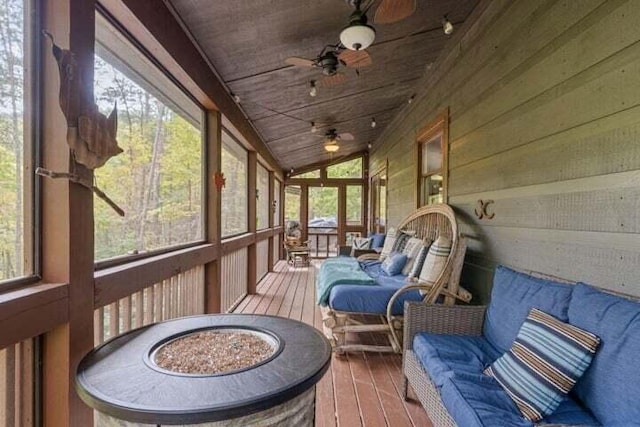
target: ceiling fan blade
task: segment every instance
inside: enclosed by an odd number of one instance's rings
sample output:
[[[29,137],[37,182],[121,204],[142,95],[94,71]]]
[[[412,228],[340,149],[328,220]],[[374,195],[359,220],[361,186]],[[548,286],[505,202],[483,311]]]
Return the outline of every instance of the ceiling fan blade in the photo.
[[[353,141],[355,138],[351,133],[347,132],[343,133],[340,133],[338,136],[339,139],[343,141]]]
[[[328,87],[335,86],[343,83],[346,79],[345,75],[342,73],[338,72],[330,76],[325,76],[320,80],[320,84],[323,86]]]
[[[376,10],[374,21],[377,24],[384,24],[396,22],[406,18],[414,13],[416,6],[416,0],[383,0]]]
[[[338,59],[348,67],[353,67],[357,68],[364,67],[371,65],[372,61],[371,57],[367,51],[363,50],[359,50],[357,51],[346,49],[338,55]]]
[[[316,65],[315,61],[309,59],[298,57],[287,57],[284,62],[289,65],[304,67],[313,67]]]

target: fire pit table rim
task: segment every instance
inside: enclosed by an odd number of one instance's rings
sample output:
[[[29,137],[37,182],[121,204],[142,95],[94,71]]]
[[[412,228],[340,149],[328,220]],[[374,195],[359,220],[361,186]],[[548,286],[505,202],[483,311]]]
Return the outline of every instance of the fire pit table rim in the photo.
[[[78,367],[76,378],[76,389],[83,401],[93,408],[115,418],[131,422],[154,424],[193,424],[228,420],[274,407],[298,396],[313,386],[327,370],[331,359],[331,348],[324,335],[314,328],[299,321],[272,316],[236,314],[221,314],[186,317],[158,323],[133,330],[104,343],[87,354]],[[145,359],[158,344],[179,335],[210,328],[232,328],[264,331],[278,337],[280,345],[275,356],[263,363],[250,368],[221,375],[178,375],[153,368]]]

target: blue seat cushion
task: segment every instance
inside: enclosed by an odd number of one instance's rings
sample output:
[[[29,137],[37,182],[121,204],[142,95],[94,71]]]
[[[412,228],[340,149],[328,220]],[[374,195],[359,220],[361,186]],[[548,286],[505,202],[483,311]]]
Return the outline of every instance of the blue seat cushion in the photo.
[[[414,353],[435,384],[440,387],[444,381],[455,373],[461,372],[475,374],[481,373],[485,368],[496,360],[501,354],[488,343],[486,339],[480,336],[447,335],[439,334],[419,333],[414,337],[413,346]]]
[[[574,392],[594,414],[603,425],[622,426],[640,424],[640,406],[637,401],[640,394],[640,370],[638,364],[640,353],[640,303],[606,293],[584,284],[577,284],[574,290],[568,313],[570,323],[600,336],[601,344],[590,366],[574,388]]]
[[[454,420],[459,426],[470,427],[480,426],[487,427],[501,426],[508,427],[531,427],[535,425],[531,422],[522,417],[515,404],[506,393],[494,379],[480,373],[473,374],[463,372],[459,372],[445,379],[440,389],[441,400]],[[600,426],[597,420],[586,410],[569,398],[565,398],[553,414],[543,419],[541,423],[577,425],[584,426]]]
[[[498,266],[495,273],[490,305],[487,310],[483,331],[484,335],[490,343],[502,353],[506,352],[510,348],[531,308],[536,308],[555,317],[561,321],[567,322],[568,318],[567,314],[573,286],[546,279],[537,278],[502,266]]]

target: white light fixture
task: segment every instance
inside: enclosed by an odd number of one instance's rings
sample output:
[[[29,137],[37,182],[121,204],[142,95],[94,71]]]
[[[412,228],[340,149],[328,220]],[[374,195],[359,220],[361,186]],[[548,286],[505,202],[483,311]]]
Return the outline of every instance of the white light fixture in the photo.
[[[377,125],[377,123],[374,117],[373,119],[372,117],[371,121],[371,125],[370,123],[371,128],[375,128]]]
[[[415,98],[415,94],[411,95],[407,102],[408,104],[412,104],[412,103]]]
[[[442,21],[444,34],[449,35],[453,33],[454,28],[453,24],[449,21],[446,15],[445,14]]]
[[[373,43],[376,34],[375,29],[367,24],[367,16],[358,9],[351,14],[348,26],[343,29],[340,35],[341,43],[348,49],[357,51],[366,49]]]
[[[230,94],[232,97],[234,101],[235,102],[239,104],[241,100],[240,96],[231,92]]]
[[[313,97],[317,96],[317,87],[314,79],[309,82],[310,89],[309,94],[312,98]]]
[[[367,145],[367,148],[370,149],[372,148],[372,144],[370,141]]]
[[[324,143],[324,148],[327,152],[332,153],[339,151],[339,147],[336,140],[334,139],[330,139]]]
[[[311,133],[316,133],[318,129],[317,128],[315,124],[315,122],[311,122],[311,130],[310,128]]]

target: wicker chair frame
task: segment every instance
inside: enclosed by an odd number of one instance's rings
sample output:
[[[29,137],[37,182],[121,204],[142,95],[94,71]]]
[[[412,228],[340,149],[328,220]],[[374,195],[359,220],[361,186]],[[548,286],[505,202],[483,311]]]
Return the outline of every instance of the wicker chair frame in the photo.
[[[445,204],[438,204],[423,207],[415,211],[399,223],[397,230],[414,232],[416,237],[423,239],[428,238],[434,241],[440,236],[446,236],[452,240],[452,248],[442,272],[433,284],[417,282],[407,284],[396,291],[388,303],[386,315],[373,315],[365,313],[349,312],[334,310],[329,307],[322,307],[324,333],[330,341],[335,352],[340,353],[351,351],[369,351],[402,353],[402,341],[403,315],[392,315],[392,306],[399,296],[410,290],[417,289],[421,290],[424,296],[422,302],[426,304],[434,303],[442,294],[445,305],[453,305],[457,299],[468,303],[472,296],[459,286],[460,276],[466,250],[465,238],[459,232],[455,215],[451,207]],[[347,333],[374,333],[383,334],[388,341],[389,345],[347,344],[345,339]],[[363,316],[369,320],[362,321]]]

